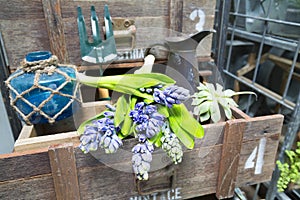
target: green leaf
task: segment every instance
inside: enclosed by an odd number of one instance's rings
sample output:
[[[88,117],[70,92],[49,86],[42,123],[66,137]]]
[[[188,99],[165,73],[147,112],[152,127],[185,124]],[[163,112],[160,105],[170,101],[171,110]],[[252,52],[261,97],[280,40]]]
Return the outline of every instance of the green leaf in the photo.
[[[209,91],[201,91],[198,93],[193,94],[199,98],[201,98],[210,97],[211,95]]]
[[[130,105],[128,109],[127,110],[126,114],[125,114],[123,123],[121,127],[121,132],[124,138],[125,137],[126,137],[132,133],[134,128],[133,121],[129,115],[131,110],[133,110],[136,103],[137,99],[136,97],[132,97],[129,102],[128,105]]]
[[[200,110],[199,106],[195,106],[197,107],[194,107],[193,114],[196,115],[200,115]]]
[[[100,114],[96,115],[93,117],[87,120],[80,124],[79,128],[77,130],[78,134],[80,134],[80,135],[84,133],[85,127],[86,125],[91,124],[91,122],[97,119],[99,119],[105,116],[103,114],[105,111],[101,112]]]
[[[161,114],[167,118],[169,117],[169,113],[167,107],[163,105],[159,105],[161,104],[157,105],[158,109],[158,113]]]
[[[116,110],[114,118],[114,124],[115,126],[119,126],[124,120],[126,113],[127,115],[127,111],[130,107],[130,106],[126,99],[124,95],[122,95],[118,100],[116,104]]]
[[[223,86],[222,86],[218,83],[216,83],[216,90],[215,90],[218,95],[219,93],[220,97],[223,93]]]
[[[194,145],[194,138],[188,133],[183,129],[181,128],[176,119],[176,117],[172,116],[171,116],[167,119],[169,119],[169,122],[171,130],[175,133],[178,138],[187,148],[192,149],[193,149]]]
[[[163,135],[162,131],[160,131],[160,132],[155,135],[155,136],[150,139],[148,139],[149,141],[157,147],[160,147],[162,145],[161,138]]]
[[[225,114],[225,115],[227,119],[231,119],[232,117],[232,112],[230,108],[231,107],[226,106],[223,106],[223,107]]]
[[[130,116],[129,115],[130,110],[128,110],[127,114],[125,116],[123,123],[121,127],[121,132],[124,137],[126,137],[132,133],[133,126],[133,122]]]
[[[199,105],[199,113],[200,115],[209,111],[210,108],[212,103],[211,101],[207,101],[203,102],[203,103]]]
[[[220,121],[221,117],[221,115],[219,107],[217,101],[213,101],[211,105],[209,111],[210,109],[210,112],[211,118],[214,123],[218,123],[216,122]]]
[[[224,96],[229,97],[231,97],[235,95],[236,93],[236,92],[230,89],[228,89],[224,91]]]
[[[175,84],[176,82],[175,80],[166,75],[159,73],[145,73],[143,74],[138,74],[139,77],[150,78],[152,78],[158,80],[162,83],[167,84]],[[134,76],[136,75],[135,73]],[[133,75],[132,73],[131,75]]]
[[[122,85],[116,85],[118,86],[114,86],[110,88],[107,88],[121,93],[123,93],[131,95],[135,95],[135,96],[151,100],[153,100],[153,96],[149,94],[145,93],[143,93],[138,89],[127,87],[126,87]]]
[[[131,97],[130,102],[130,106],[131,110],[134,110],[135,108],[135,106],[137,102],[137,97],[133,97],[135,96]]]
[[[176,83],[173,79],[165,75],[159,73],[139,74],[129,74],[110,76],[95,77],[87,76],[79,72],[77,76],[79,82],[86,85],[94,87],[105,88],[123,93],[136,95],[136,96],[148,99],[153,100],[153,96],[139,91],[140,88],[146,88],[154,86],[161,84],[164,86]]]
[[[207,90],[207,88],[204,84],[200,83],[200,85],[196,88],[201,91],[203,90]]]
[[[198,105],[205,101],[206,100],[208,99],[205,98],[193,98],[193,100],[191,104],[192,105]]]
[[[202,138],[204,135],[204,130],[200,123],[196,120],[186,108],[184,104],[175,105],[177,104],[175,104],[171,107],[173,108],[168,108],[170,116],[168,117],[174,117],[174,118],[177,122],[181,128],[191,135],[192,135],[198,138]]]
[[[211,113],[207,112],[201,115],[200,116],[200,121],[202,122],[206,121],[210,118],[210,114]]]

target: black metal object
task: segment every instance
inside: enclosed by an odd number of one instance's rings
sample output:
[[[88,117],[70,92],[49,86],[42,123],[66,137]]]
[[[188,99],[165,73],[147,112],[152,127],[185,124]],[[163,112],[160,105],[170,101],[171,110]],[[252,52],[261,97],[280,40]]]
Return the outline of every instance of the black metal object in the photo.
[[[168,37],[161,43],[154,44],[146,50],[145,55],[148,55],[153,47],[161,47],[168,51],[168,60],[167,65],[171,68],[166,68],[164,72],[160,72],[168,75],[176,80],[178,85],[186,87],[191,91],[195,91],[197,86],[199,85],[199,80],[198,63],[196,57],[196,49],[202,39],[203,39],[210,34],[216,32],[211,30],[204,30],[188,37]],[[185,77],[189,83],[191,87],[189,87],[182,82],[181,83],[181,78],[174,74],[174,68],[180,74],[178,75]]]
[[[217,65],[220,72],[222,72],[224,68],[226,43],[227,38],[227,34],[229,19],[229,13],[231,5],[231,1],[225,0],[219,0],[217,3],[217,12],[214,14],[216,15],[215,26],[216,32],[217,30],[216,37],[215,52],[215,56],[214,56],[216,64]]]
[[[10,105],[9,99],[9,95],[8,90],[4,83],[4,82],[8,77],[10,75],[10,71],[8,66],[8,62],[4,46],[4,43],[2,38],[1,31],[0,34],[0,81],[0,86],[1,92],[3,99],[10,124],[13,134],[15,140],[17,139],[20,133],[22,126],[20,121]]]
[[[282,163],[284,162],[286,157],[285,152],[285,150],[289,150],[291,149],[297,135],[300,125],[300,91],[299,93],[297,103],[293,112],[292,118],[288,124],[287,131],[284,141],[281,148],[279,152],[278,161],[279,159]],[[275,170],[273,173],[272,179],[270,183],[266,199],[270,199],[270,200],[274,199],[277,195],[277,182],[279,178],[280,174],[278,167],[277,166]]]
[[[285,119],[288,129],[285,134],[285,138],[279,153],[279,160],[283,161],[285,157],[284,151],[290,149],[295,139],[300,126],[300,89],[294,90],[295,96],[293,100],[293,104],[287,103],[288,97],[288,91],[292,84],[292,80],[293,74],[296,70],[296,64],[299,59],[300,43],[300,31],[299,33],[299,37],[289,37],[282,35],[281,36],[273,34],[270,30],[270,26],[275,24],[278,26],[285,26],[299,30],[300,22],[295,22],[274,18],[270,14],[272,10],[271,4],[278,2],[274,0],[262,1],[262,0],[217,0],[215,27],[217,33],[216,44],[213,46],[216,54],[215,59],[221,72],[223,71],[225,78],[235,80],[252,89],[259,95],[272,100],[280,105],[282,109],[278,111],[280,113],[283,109],[291,111],[290,117],[286,117]],[[290,60],[292,60],[287,73],[286,81],[279,98],[273,96],[267,93],[259,87],[257,87],[257,82],[261,75],[261,62],[263,54],[268,49],[276,48],[287,52],[291,55]],[[232,68],[232,60],[237,56],[233,54],[233,52],[236,39],[246,42],[254,42],[257,46],[255,67],[252,71],[251,82],[248,82],[238,76]],[[284,199],[286,195],[283,193],[277,193],[277,181],[279,177],[279,172],[277,166],[272,179],[268,184],[268,190],[266,199],[271,200],[276,199]],[[253,5],[258,6],[264,4],[264,16],[254,15],[258,13],[249,14],[249,10],[244,9],[240,10],[240,4],[245,5],[247,1],[248,5],[253,4],[250,11],[254,10]],[[246,20],[256,20],[261,26],[261,33],[257,30],[247,30],[246,24],[242,25],[240,23],[246,23]],[[246,112],[248,113],[251,101],[251,95],[248,100],[248,108]]]

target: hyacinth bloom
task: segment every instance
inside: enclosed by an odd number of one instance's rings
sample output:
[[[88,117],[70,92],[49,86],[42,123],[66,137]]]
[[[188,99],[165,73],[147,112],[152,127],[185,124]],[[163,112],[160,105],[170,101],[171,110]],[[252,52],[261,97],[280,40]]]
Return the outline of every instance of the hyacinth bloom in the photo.
[[[141,143],[138,144],[133,147],[132,152],[133,153],[132,160],[133,170],[139,180],[148,180],[148,173],[150,170],[150,163],[152,160],[152,153],[154,150],[154,148],[152,144],[150,144],[146,139],[145,142]]]
[[[161,137],[162,147],[162,148],[172,160],[176,165],[182,161],[183,153],[182,148],[179,141],[177,137],[174,133],[165,133],[164,136]]]
[[[100,119],[94,120],[91,125],[85,127],[85,130],[83,134],[80,139],[81,143],[79,147],[84,153],[88,153],[89,151],[93,151],[97,150],[99,146],[103,148],[104,148],[106,153],[112,153],[116,152],[118,148],[122,145],[122,141],[116,134],[119,129],[119,127],[115,127],[114,125],[114,121],[113,120],[116,109],[112,106],[110,105],[106,105],[106,107],[110,110],[108,110],[103,113],[104,117]]]
[[[88,153],[90,151],[96,151],[98,148],[101,137],[101,135],[98,131],[96,127],[92,126],[86,126],[85,129],[84,133],[80,138],[80,143],[79,147],[84,153]]]
[[[153,94],[154,101],[160,104],[168,106],[170,109],[173,105],[174,104],[179,104],[188,99],[189,97],[189,90],[185,89],[185,88],[174,85],[171,85],[162,91],[162,90],[155,88]]]
[[[136,129],[139,133],[142,132],[146,135],[147,138],[151,138],[157,134],[160,130],[164,122],[164,116],[158,113],[157,111],[157,107],[154,105],[148,105],[144,102],[140,102],[135,104],[135,109],[130,112],[130,114],[129,114],[133,121],[136,125]]]
[[[109,128],[101,138],[100,141],[100,147],[104,148],[106,153],[115,153],[122,144],[122,140],[119,138],[115,132],[116,131],[111,131]]]

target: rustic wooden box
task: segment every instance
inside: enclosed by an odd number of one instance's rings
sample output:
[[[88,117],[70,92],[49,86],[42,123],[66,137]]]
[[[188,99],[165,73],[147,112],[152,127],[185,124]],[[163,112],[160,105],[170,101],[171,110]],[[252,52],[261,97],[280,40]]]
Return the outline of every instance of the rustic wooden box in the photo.
[[[19,66],[20,62],[28,52],[40,50],[49,50],[55,55],[57,55],[61,63],[70,63],[78,65],[82,64],[80,53],[77,25],[77,6],[81,6],[87,27],[87,32],[91,34],[90,21],[90,6],[94,5],[96,9],[99,20],[103,23],[103,13],[104,5],[108,4],[112,19],[116,18],[133,19],[137,28],[136,43],[141,48],[146,47],[150,44],[156,43],[166,37],[167,29],[173,30],[189,34],[197,32],[196,27],[197,24],[204,29],[213,29],[216,0],[153,0],[149,1],[129,0],[114,0],[108,1],[100,0],[96,1],[92,0],[12,0],[0,0],[0,28],[5,46],[10,67],[12,70]],[[211,51],[212,36],[208,36],[201,44],[197,50],[197,55],[203,57],[210,57]],[[153,27],[152,31],[139,31],[149,27]]]
[[[136,181],[131,170],[131,149],[137,141],[131,139],[125,140],[124,145],[116,154],[105,154],[102,150],[92,154],[84,154],[77,148],[79,137],[75,131],[58,133],[59,134],[34,137],[35,132],[48,130],[26,125],[15,145],[15,152],[7,155],[0,155],[0,199],[13,199],[21,197],[25,199],[128,199],[132,200],[139,199],[186,199],[214,193],[221,199],[232,196],[235,187],[262,182],[270,180],[275,164],[275,159],[283,121],[283,115],[276,115],[251,118],[234,107],[233,112],[235,119],[215,124],[204,125],[205,133],[204,139],[195,139],[195,148],[191,150],[184,149],[183,162],[174,166],[162,150],[156,150],[154,154],[151,169],[158,169],[150,173],[149,181]],[[82,109],[74,119],[76,124],[91,116],[103,109],[106,102],[83,103]],[[69,122],[65,122],[64,127],[68,127]],[[166,166],[161,168],[162,162]]]

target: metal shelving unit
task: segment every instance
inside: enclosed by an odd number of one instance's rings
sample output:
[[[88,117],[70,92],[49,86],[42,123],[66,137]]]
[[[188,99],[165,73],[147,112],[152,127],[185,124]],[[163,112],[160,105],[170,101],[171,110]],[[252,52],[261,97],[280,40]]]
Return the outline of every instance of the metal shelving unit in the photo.
[[[291,86],[291,83],[294,78],[299,76],[300,70],[299,60],[300,42],[300,22],[295,22],[282,19],[272,18],[273,5],[280,3],[278,0],[217,0],[215,29],[219,32],[216,39],[217,42],[213,45],[216,56],[216,62],[219,68],[223,73],[224,79],[231,79],[255,91],[259,96],[273,100],[279,108],[276,112],[281,113],[283,109],[290,110],[290,116],[286,122],[287,129],[284,140],[279,151],[278,159],[283,162],[285,158],[285,150],[291,149],[300,126],[300,86],[296,94],[297,98],[290,100],[288,97],[288,92]],[[266,57],[266,49],[271,49],[276,48],[288,52],[291,56],[289,64],[284,65],[288,68],[285,80],[285,84],[282,84],[281,93],[276,92],[267,87],[258,83],[258,77],[261,72],[262,63]],[[256,58],[252,64],[251,74],[246,77],[239,75],[238,70],[233,70],[234,66],[232,61],[237,58],[234,54],[234,45],[236,40],[254,43]],[[276,167],[272,179],[268,185],[268,190],[266,199],[271,200],[276,198],[279,199],[287,199],[286,195],[282,193],[277,193],[277,189],[276,185],[279,177],[279,171]],[[285,25],[291,28],[299,29],[299,37],[288,37],[281,35],[276,35],[270,32],[270,27],[275,24],[281,26]],[[246,25],[241,25],[241,21],[245,23],[256,20],[261,26],[262,30],[248,30]],[[245,7],[250,4],[252,11],[261,9],[254,6],[263,6],[264,15],[259,14],[255,15],[255,12],[250,12]],[[252,102],[251,96],[248,97],[246,113],[248,113]],[[224,48],[224,43],[226,43],[226,48]],[[279,64],[276,62],[275,67]],[[276,55],[281,59],[281,56]]]

